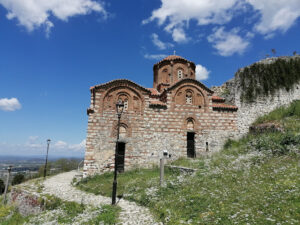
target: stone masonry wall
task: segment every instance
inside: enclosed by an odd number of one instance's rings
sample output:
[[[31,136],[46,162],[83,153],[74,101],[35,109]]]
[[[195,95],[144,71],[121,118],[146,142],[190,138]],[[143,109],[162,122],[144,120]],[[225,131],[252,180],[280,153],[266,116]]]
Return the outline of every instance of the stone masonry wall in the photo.
[[[206,141],[209,146],[209,151],[216,151],[220,150],[226,140],[235,137],[237,134],[236,118],[237,112],[233,111],[213,111],[211,98],[206,107],[200,108],[196,105],[174,106],[172,100],[173,98],[172,93],[168,93],[166,99],[167,104],[166,107],[152,107],[150,104],[151,100],[149,96],[144,95],[144,106],[143,113],[136,113],[129,111],[122,114],[121,124],[125,124],[127,128],[126,137],[120,139],[126,143],[125,158],[125,170],[140,167],[150,167],[159,163],[160,154],[164,150],[168,150],[172,160],[187,156],[187,134],[186,119],[193,118],[195,122],[195,143],[196,155],[198,156],[206,152]],[[97,92],[94,98],[91,99],[91,106],[95,106],[95,112],[89,115],[86,152],[84,166],[84,176],[85,176],[112,170],[114,167],[114,156],[116,139],[115,130],[117,122],[117,118],[115,110],[106,110],[101,113],[101,104],[97,104],[103,97],[104,92]]]
[[[274,95],[270,96],[265,96],[259,97],[252,103],[244,103],[240,100],[241,92],[239,88],[239,79],[237,82],[235,93],[235,104],[239,107],[238,116],[238,127],[240,136],[245,134],[249,131],[249,127],[257,118],[266,114],[281,106],[287,105],[291,103],[292,101],[300,99],[300,83],[295,84],[293,88],[289,92],[284,89],[277,90]]]
[[[228,81],[219,87],[212,87],[212,90],[218,95],[226,98],[226,101],[236,105],[239,109],[237,113],[237,121],[239,133],[237,137],[241,137],[249,131],[249,127],[257,118],[266,114],[281,106],[287,105],[291,103],[292,101],[300,99],[300,82],[295,84],[288,92],[285,88],[275,91],[274,95],[265,96],[261,96],[257,98],[251,103],[246,103],[241,100],[241,94],[242,92],[241,87],[240,72],[237,72],[234,78]],[[271,64],[278,58],[271,58],[269,59],[265,59],[257,63],[267,64]],[[281,57],[279,58],[287,60],[293,57]]]

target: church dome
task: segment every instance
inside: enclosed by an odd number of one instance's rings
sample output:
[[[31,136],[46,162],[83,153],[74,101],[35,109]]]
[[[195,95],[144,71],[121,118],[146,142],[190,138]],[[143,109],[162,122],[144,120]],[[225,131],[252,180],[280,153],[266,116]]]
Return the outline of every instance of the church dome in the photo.
[[[160,61],[153,66],[154,77],[153,88],[158,89],[156,90],[160,91],[168,87],[169,87],[179,81],[179,80],[188,78],[191,79],[195,79],[195,71],[196,67],[194,63],[180,56],[173,54],[175,55],[170,55]]]
[[[195,64],[193,62],[186,59],[180,56],[176,55],[170,55],[166,57],[160,61],[155,64],[154,63],[154,67],[158,65],[164,63],[162,62],[178,61],[183,61],[187,63],[189,63],[195,67]]]

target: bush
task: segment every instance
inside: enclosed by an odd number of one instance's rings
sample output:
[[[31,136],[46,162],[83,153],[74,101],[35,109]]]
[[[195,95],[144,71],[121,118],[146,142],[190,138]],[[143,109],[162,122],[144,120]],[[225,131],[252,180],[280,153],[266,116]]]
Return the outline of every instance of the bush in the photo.
[[[277,89],[285,88],[288,92],[292,88],[295,83],[299,82],[300,78],[300,72],[299,74],[300,66],[300,59],[298,58],[282,59],[278,58],[274,63],[268,64],[256,63],[250,66],[245,68],[242,72],[238,72],[241,82],[241,88],[242,92],[241,96],[241,100],[247,102],[251,102],[259,96],[264,96],[273,95]]]
[[[15,175],[12,181],[12,185],[16,185],[22,183],[25,179],[25,178],[24,174],[20,173],[19,173]]]
[[[287,154],[290,150],[290,149],[294,147],[298,147],[299,149],[300,143],[300,135],[296,135],[291,133],[266,133],[266,134],[258,136],[254,139],[249,142],[250,146],[256,150],[259,151],[271,151],[273,155],[282,155]]]
[[[288,117],[297,116],[295,117],[300,117],[300,100],[294,100],[290,105],[286,107],[284,106],[280,107],[268,114],[264,116],[260,117],[256,120],[254,124],[258,124],[273,121],[279,121]]]

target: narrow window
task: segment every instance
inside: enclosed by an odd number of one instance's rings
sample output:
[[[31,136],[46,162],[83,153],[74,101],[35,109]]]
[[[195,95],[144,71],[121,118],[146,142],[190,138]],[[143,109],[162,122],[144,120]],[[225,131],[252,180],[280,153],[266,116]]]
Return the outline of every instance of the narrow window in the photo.
[[[126,128],[124,126],[120,126],[120,128],[119,133],[120,131],[119,136],[121,138],[125,138],[126,136]]]
[[[188,120],[187,125],[187,129],[190,130],[194,130],[194,125],[193,120],[189,119],[191,120]]]
[[[124,111],[127,111],[128,109],[128,99],[125,99],[124,102]]]
[[[183,71],[182,70],[178,70],[178,79],[182,79],[183,73]]]
[[[186,95],[186,104],[192,104],[193,99],[192,98],[192,93],[191,92],[187,92]]]
[[[121,94],[120,96],[119,94],[118,101],[122,101],[124,105],[123,111],[127,111],[129,107],[129,105],[128,96],[124,94]]]

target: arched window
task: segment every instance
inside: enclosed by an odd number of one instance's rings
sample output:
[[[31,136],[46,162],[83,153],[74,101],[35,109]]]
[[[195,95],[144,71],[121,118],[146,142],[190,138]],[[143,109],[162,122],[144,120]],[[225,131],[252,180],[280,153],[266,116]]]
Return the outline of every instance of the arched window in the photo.
[[[194,130],[194,123],[192,119],[188,119],[187,124],[187,129],[190,130]]]
[[[124,102],[124,111],[127,111],[128,109],[128,99],[125,99]]]
[[[124,107],[123,110],[126,111],[127,111],[129,107],[129,103],[127,95],[123,94],[121,94],[120,96],[119,94],[118,101],[122,101],[124,103]]]
[[[193,100],[193,98],[192,93],[188,91],[186,94],[186,104],[192,104]]]
[[[120,138],[125,138],[126,136],[127,130],[126,132],[126,127],[124,126],[120,126],[119,135]]]
[[[182,79],[183,75],[183,72],[180,68],[177,73],[178,75],[178,79]]]

